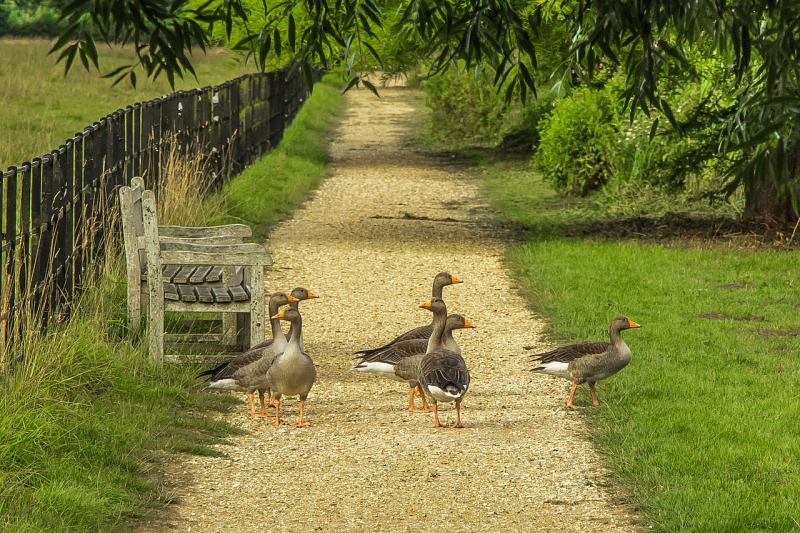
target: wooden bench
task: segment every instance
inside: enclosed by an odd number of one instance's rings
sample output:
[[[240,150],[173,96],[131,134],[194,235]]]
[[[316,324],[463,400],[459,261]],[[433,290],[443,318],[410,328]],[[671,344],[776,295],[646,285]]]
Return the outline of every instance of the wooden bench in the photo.
[[[166,362],[208,360],[197,356],[196,351],[231,352],[246,350],[264,339],[265,324],[264,267],[272,264],[271,258],[259,244],[242,244],[242,238],[251,235],[250,228],[240,224],[200,228],[172,226],[158,226],[154,192],[145,189],[140,178],[133,178],[132,186],[119,189],[128,276],[128,315],[130,328],[137,331],[141,326],[141,308],[148,307],[148,341],[151,359],[157,363]],[[165,312],[206,313],[222,313],[221,333],[190,333],[178,334],[164,333]],[[195,352],[194,354],[164,354],[165,342],[168,347]],[[161,272],[161,283],[149,283],[150,272]],[[199,341],[216,343],[203,346]]]

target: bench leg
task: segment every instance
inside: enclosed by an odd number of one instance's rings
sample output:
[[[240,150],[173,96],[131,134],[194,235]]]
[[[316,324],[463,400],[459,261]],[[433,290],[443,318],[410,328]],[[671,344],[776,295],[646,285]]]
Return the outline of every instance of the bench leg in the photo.
[[[250,267],[251,312],[250,315],[250,329],[249,334],[251,346],[261,342],[265,338],[266,320],[266,311],[264,271],[264,267],[259,265]]]

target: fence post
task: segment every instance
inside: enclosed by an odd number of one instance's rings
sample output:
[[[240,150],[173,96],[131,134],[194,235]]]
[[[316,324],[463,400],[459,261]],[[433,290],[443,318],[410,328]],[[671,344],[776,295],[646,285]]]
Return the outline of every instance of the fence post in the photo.
[[[0,173],[4,177],[0,188],[2,192],[0,198],[0,205],[5,198],[5,217],[2,244],[3,270],[2,299],[2,328],[0,332],[4,346],[8,346],[14,330],[14,314],[16,290],[15,283],[15,252],[16,228],[17,176],[18,168],[13,166],[8,168],[8,172],[4,174]]]

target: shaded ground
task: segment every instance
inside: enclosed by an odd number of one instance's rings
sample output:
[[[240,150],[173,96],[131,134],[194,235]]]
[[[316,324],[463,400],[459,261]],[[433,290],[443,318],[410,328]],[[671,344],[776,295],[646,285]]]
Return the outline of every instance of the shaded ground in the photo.
[[[611,497],[603,468],[585,437],[582,417],[564,407],[568,384],[552,377],[530,375],[523,345],[540,345],[541,320],[531,315],[502,263],[509,233],[492,225],[477,192],[477,181],[454,164],[414,150],[407,138],[418,122],[414,118],[422,104],[419,92],[387,87],[379,100],[366,91],[348,92],[349,110],[331,147],[334,174],[292,218],[274,228],[267,243],[276,263],[266,282],[269,290],[306,286],[323,297],[303,304],[306,349],[318,366],[318,379],[307,403],[308,429],[270,427],[267,420],[250,418],[244,405],[224,417],[228,422],[249,432],[221,448],[227,458],[185,457],[167,467],[168,481],[173,487],[173,504],[137,530],[246,531],[372,530],[523,531],[633,531],[631,508]],[[405,411],[408,387],[350,371],[352,351],[380,344],[431,317],[416,305],[430,297],[431,278],[443,269],[465,280],[464,284],[444,289],[450,312],[460,312],[478,324],[478,329],[457,332],[473,380],[464,403],[464,430],[426,428],[432,416]],[[287,400],[283,418],[290,423],[297,415],[297,401]],[[442,423],[453,423],[453,409],[447,409]]]

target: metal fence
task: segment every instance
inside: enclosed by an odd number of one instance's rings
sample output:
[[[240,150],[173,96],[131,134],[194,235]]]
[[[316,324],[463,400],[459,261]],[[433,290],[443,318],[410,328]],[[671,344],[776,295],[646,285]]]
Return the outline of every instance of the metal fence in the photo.
[[[206,161],[215,180],[224,179],[223,164],[230,163],[235,171],[245,166],[277,145],[308,94],[306,82],[301,69],[246,75],[217,86],[174,92],[164,97],[132,105],[105,116],[51,152],[3,171],[0,186],[0,225],[2,232],[0,291],[2,303],[0,318],[0,342],[7,343],[22,332],[24,317],[38,316],[37,325],[46,326],[57,309],[59,318],[68,316],[70,304],[94,269],[101,267],[107,241],[114,236],[110,235],[111,221],[117,213],[117,190],[135,176],[147,175],[149,186],[157,191],[163,161],[169,142],[175,142],[180,147],[194,146]]]

